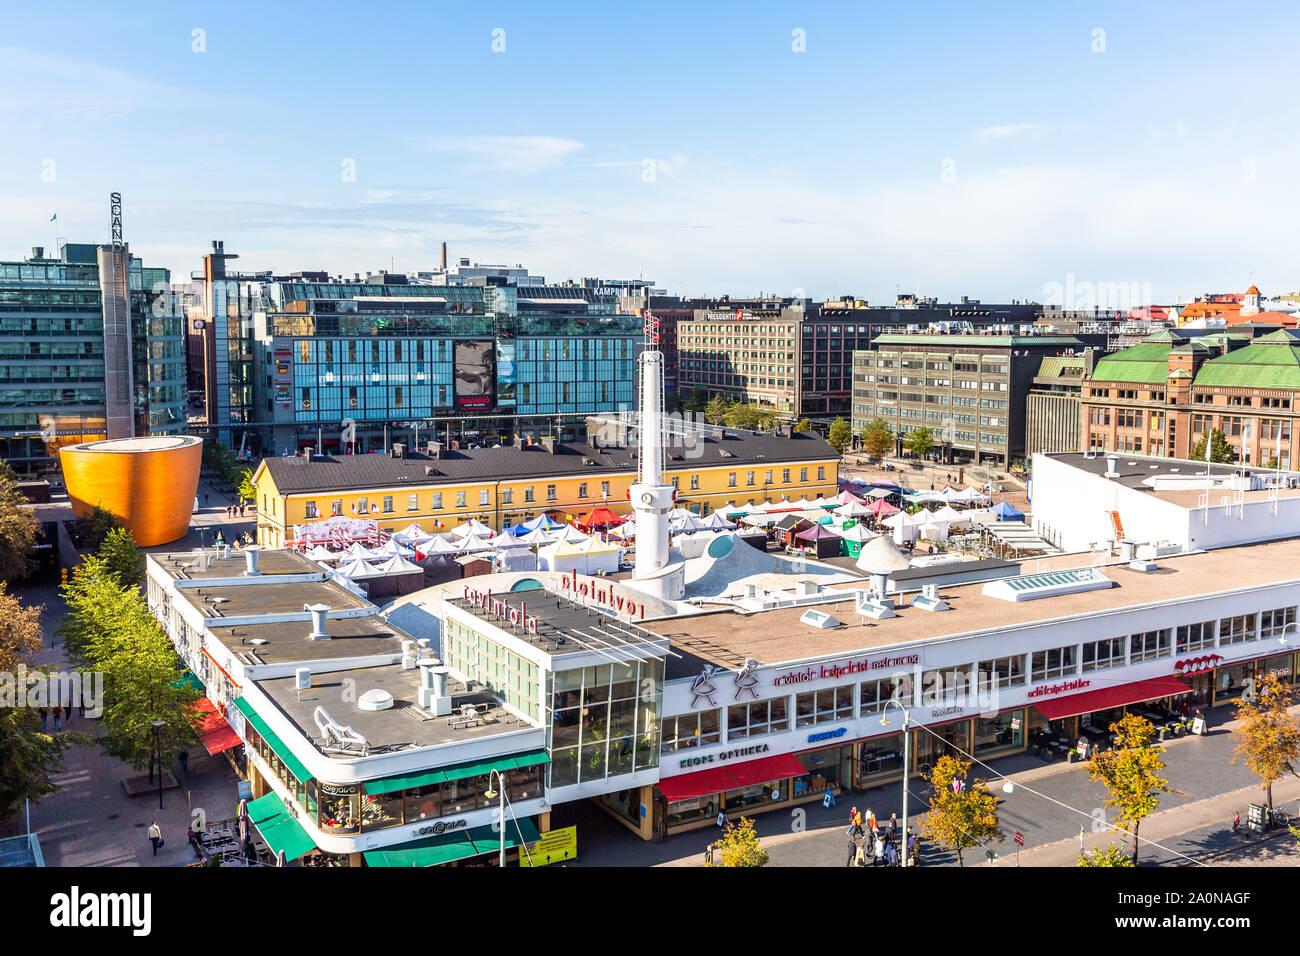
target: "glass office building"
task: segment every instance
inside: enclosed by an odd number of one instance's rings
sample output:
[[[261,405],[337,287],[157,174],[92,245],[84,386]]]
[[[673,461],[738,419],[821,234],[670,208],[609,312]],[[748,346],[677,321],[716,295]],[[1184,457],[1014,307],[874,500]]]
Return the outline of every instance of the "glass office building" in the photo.
[[[27,260],[0,262],[0,455],[19,473],[38,474],[56,465],[58,446],[107,436],[105,373],[105,322],[96,245],[66,243],[60,247],[58,258],[47,258],[39,246]],[[135,435],[182,432],[186,425],[184,410],[185,365],[182,320],[171,307],[170,276],[167,269],[149,268],[128,253],[130,373],[130,419]]]

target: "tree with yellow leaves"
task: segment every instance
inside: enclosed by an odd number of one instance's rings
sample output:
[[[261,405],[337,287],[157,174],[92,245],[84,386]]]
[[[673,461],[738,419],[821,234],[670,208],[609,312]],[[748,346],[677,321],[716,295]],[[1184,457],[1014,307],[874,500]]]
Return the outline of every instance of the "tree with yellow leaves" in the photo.
[[[1091,779],[1104,785],[1110,793],[1105,806],[1116,811],[1116,827],[1133,835],[1132,861],[1136,866],[1139,850],[1138,833],[1141,821],[1153,812],[1159,803],[1158,793],[1168,792],[1168,781],[1159,774],[1164,768],[1161,756],[1165,748],[1153,744],[1154,728],[1150,721],[1137,715],[1127,714],[1109,728],[1116,738],[1115,746],[1110,750],[1099,753],[1092,761],[1089,770]]]
[[[1300,727],[1287,711],[1293,702],[1291,692],[1274,674],[1266,674],[1256,680],[1254,700],[1240,698],[1233,702],[1240,725],[1234,732],[1238,742],[1231,763],[1240,758],[1260,780],[1265,790],[1270,815],[1273,808],[1272,783],[1288,773],[1296,774],[1295,764],[1300,755]]]
[[[1112,842],[1104,849],[1091,849],[1079,855],[1077,867],[1111,867],[1122,868],[1135,866],[1132,857],[1127,854],[1121,844],[1116,844]]]
[[[727,824],[721,837],[714,846],[713,856],[705,864],[710,867],[759,867],[766,866],[769,860],[768,854],[760,845],[751,820],[743,817],[737,822]]]
[[[977,778],[967,785],[966,778],[972,763],[950,756],[943,756],[936,763],[927,779],[932,790],[928,812],[923,821],[922,832],[925,837],[957,853],[959,866],[964,866],[963,851],[1003,839],[1003,832],[999,826],[997,799],[989,790],[985,781]]]

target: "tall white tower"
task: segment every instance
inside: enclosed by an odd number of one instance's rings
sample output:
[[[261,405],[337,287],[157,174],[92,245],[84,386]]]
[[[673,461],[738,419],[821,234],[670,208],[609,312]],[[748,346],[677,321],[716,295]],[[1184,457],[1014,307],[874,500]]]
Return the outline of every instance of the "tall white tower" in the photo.
[[[636,526],[635,579],[655,578],[669,563],[669,515],[674,503],[674,488],[664,480],[663,352],[658,350],[658,323],[647,310],[645,314],[646,349],[640,354],[639,435],[639,465],[637,481],[629,488]]]

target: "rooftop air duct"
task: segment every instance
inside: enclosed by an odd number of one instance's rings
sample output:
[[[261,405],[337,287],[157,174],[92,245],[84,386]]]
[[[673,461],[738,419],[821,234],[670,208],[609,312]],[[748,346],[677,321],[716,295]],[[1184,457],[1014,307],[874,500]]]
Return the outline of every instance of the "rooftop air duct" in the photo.
[[[309,640],[326,640],[330,638],[326,625],[328,613],[331,609],[329,605],[321,604],[304,605],[304,609],[312,614],[312,629],[308,636]]]
[[[244,574],[247,576],[256,576],[260,575],[259,562],[259,556],[262,549],[259,545],[250,545],[245,548],[246,568]]]

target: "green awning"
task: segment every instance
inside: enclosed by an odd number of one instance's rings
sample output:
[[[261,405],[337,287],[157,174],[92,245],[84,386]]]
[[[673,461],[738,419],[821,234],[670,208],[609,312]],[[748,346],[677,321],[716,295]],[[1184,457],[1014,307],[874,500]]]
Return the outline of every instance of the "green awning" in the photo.
[[[304,783],[314,776],[257,713],[250,703],[242,696],[233,701],[236,707],[252,725],[299,781]]]
[[[400,775],[365,782],[366,794],[378,795],[486,774],[494,770],[505,771],[527,767],[549,762],[549,758],[544,748],[519,754],[497,757],[486,760],[460,764],[412,774]]]
[[[246,805],[250,819],[274,854],[284,851],[287,862],[295,860],[317,847],[314,840],[289,812],[278,794],[272,792]]]
[[[177,681],[171,683],[171,687],[178,688],[184,685],[188,685],[194,689],[200,694],[205,694],[205,687],[193,673],[187,670],[183,676]]]
[[[484,826],[447,836],[430,838],[363,853],[368,867],[423,867],[436,866],[493,852],[499,851],[501,844],[501,833],[490,826]],[[533,820],[525,818],[517,821],[510,819],[506,825],[505,844],[507,848],[534,842],[540,837]]]

